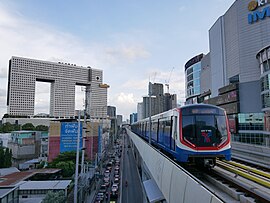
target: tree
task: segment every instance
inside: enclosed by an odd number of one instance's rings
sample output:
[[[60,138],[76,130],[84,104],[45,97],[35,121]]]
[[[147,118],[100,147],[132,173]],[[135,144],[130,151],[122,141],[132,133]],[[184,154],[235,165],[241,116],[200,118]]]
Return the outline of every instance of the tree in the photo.
[[[42,202],[43,203],[65,203],[66,201],[66,199],[64,191],[55,192],[51,191],[49,191],[46,195]]]
[[[75,163],[72,161],[64,162],[62,161],[56,164],[56,168],[58,168],[62,169],[62,173],[63,177],[71,177],[75,172]]]
[[[12,123],[6,122],[8,123],[4,123],[1,128],[1,132],[6,133],[8,133],[15,130],[14,125],[10,124]]]
[[[76,151],[67,151],[62,153],[61,153],[50,163],[49,163],[48,167],[51,168],[58,168],[62,169],[62,173],[63,177],[68,177],[72,176],[75,172],[76,156]]]
[[[38,131],[48,131],[48,126],[43,125],[39,125],[37,126],[36,126],[35,130]]]
[[[8,167],[11,167],[12,165],[12,149],[9,149],[9,154],[7,164],[8,162]]]
[[[3,147],[0,147],[0,168],[4,168],[4,161],[5,159],[4,152],[5,154],[4,149]]]
[[[45,161],[41,161],[37,166],[37,169],[41,169],[44,168],[46,162]]]
[[[12,160],[12,153],[11,149],[7,148],[0,147],[0,168],[6,168],[11,167],[12,163],[11,158]]]
[[[7,168],[12,166],[12,160],[11,162],[12,156],[12,150],[8,148],[5,148],[4,163],[4,167]]]
[[[35,130],[35,126],[31,123],[27,123],[23,125],[22,126],[22,130],[30,130],[34,131]]]

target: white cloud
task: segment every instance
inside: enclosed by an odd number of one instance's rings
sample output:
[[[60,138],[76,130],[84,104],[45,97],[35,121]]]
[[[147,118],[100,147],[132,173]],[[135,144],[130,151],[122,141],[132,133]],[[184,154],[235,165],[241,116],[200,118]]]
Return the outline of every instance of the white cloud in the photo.
[[[109,58],[110,58],[115,62],[121,61],[122,60],[126,60],[129,62],[133,62],[137,59],[142,58],[146,58],[150,57],[150,53],[147,51],[145,49],[142,45],[132,45],[122,44],[122,45],[115,47],[111,47],[105,48],[105,51]]]
[[[167,71],[161,71],[160,67],[153,68],[128,66],[134,64],[138,61],[148,61],[152,56],[147,46],[152,36],[142,31],[120,34],[122,33],[112,34],[112,43],[96,43],[84,42],[80,39],[68,33],[63,32],[47,25],[31,20],[25,19],[24,16],[18,13],[14,13],[12,9],[9,10],[0,3],[0,42],[2,51],[0,55],[0,81],[3,86],[7,86],[8,66],[8,62],[11,56],[20,56],[30,58],[57,62],[59,61],[73,63],[84,66],[89,66],[103,70],[104,78],[108,77],[112,82],[109,92],[109,105],[113,105],[117,107],[117,113],[127,116],[132,112],[136,112],[136,103],[142,100],[142,96],[147,95],[147,90],[149,77],[151,82],[157,82],[164,83],[169,77],[171,68],[169,66]],[[39,87],[37,91],[36,107],[35,112],[48,112],[49,104],[49,89]],[[174,70],[170,80],[170,93],[178,92],[184,82],[184,78],[179,71]],[[0,99],[1,103],[0,110],[0,118],[6,111],[6,92]],[[84,95],[76,92],[76,109],[82,108]],[[123,81],[113,81],[112,77],[124,78]],[[142,66],[148,66],[142,63]],[[126,78],[132,78],[127,81]]]
[[[120,107],[122,108],[117,108],[117,114],[120,114],[124,116],[124,120],[125,119],[129,118],[129,114],[135,112],[136,112],[137,103],[136,98],[135,98],[133,93],[127,93],[121,92],[121,93],[114,95],[111,98],[113,104],[111,105],[115,106]]]

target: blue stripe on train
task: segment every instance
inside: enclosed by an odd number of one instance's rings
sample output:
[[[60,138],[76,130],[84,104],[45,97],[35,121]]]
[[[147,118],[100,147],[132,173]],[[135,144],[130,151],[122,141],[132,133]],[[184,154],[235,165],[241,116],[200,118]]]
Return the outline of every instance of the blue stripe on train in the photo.
[[[176,151],[174,151],[168,148],[163,145],[158,144],[158,146],[165,150],[169,153],[173,155],[179,162],[188,162],[188,158],[193,155],[205,157],[210,156],[216,155],[217,156],[224,156],[225,160],[227,160],[227,161],[231,160],[231,149],[223,150],[225,151],[215,152],[195,152],[187,150],[184,150],[176,146]]]

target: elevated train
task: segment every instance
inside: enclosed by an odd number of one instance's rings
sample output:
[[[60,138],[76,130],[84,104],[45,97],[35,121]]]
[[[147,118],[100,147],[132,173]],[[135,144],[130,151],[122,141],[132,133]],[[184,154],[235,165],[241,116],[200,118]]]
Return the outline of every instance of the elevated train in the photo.
[[[230,134],[226,112],[221,108],[213,105],[203,104],[192,104],[177,108],[168,111],[151,117],[151,143],[171,155],[180,162],[184,163],[188,162],[202,165],[210,167],[214,166],[216,162],[216,158],[231,160],[231,155]],[[131,130],[141,137],[147,140],[149,139],[150,131],[149,117],[131,125]]]

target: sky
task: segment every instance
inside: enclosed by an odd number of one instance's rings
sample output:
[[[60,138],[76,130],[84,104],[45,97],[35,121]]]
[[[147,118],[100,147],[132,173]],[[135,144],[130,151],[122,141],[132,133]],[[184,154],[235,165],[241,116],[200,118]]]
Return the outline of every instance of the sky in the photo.
[[[144,0],[48,0],[44,1],[40,0],[0,0],[0,114],[1,118],[7,111],[6,101],[7,93],[8,61],[13,56],[56,62],[60,61],[103,70],[104,83],[109,84],[108,95],[108,105],[116,107],[117,114],[123,115],[126,120],[130,114],[137,111],[137,103],[142,101],[143,96],[147,95],[148,82],[168,84],[170,94],[177,94],[178,103],[182,105],[185,100],[185,86],[184,65],[192,57],[201,53],[207,54],[209,50],[208,31],[218,18],[225,13],[232,4],[234,0]],[[49,113],[49,84],[36,83],[35,113]],[[80,87],[76,87],[76,109],[83,109],[84,93]],[[168,90],[164,87],[164,93]]]

